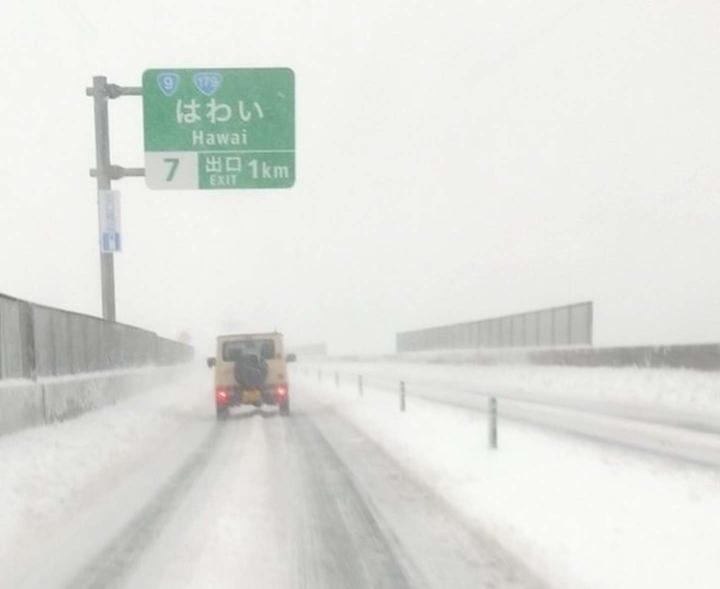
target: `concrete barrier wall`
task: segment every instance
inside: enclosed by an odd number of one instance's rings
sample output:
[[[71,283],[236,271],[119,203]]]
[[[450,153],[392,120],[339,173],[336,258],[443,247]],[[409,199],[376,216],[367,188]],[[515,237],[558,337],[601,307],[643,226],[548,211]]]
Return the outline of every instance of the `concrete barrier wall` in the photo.
[[[520,365],[525,364],[563,366],[594,367],[615,367],[666,368],[711,371],[720,371],[720,343],[709,344],[683,344],[652,346],[609,347],[605,348],[583,347],[518,349],[450,350],[441,350],[375,355],[346,355],[312,359],[312,362],[397,362],[443,364],[506,365]]]
[[[620,367],[625,366],[679,368],[699,370],[720,370],[720,344],[697,344],[692,345],[643,346],[631,347],[587,348],[550,350],[536,350],[527,352],[527,358],[531,363],[543,365],[561,365],[595,367],[599,366]]]
[[[31,381],[22,381],[18,380],[0,381],[0,435],[28,427],[44,424],[45,420],[42,402],[42,390],[37,384]]]
[[[184,367],[179,366],[151,367],[121,371],[90,373],[78,376],[41,378],[36,381],[23,380],[19,379],[0,381],[0,435],[20,430],[29,427],[46,424],[73,418],[83,413],[118,401],[130,395],[142,393],[154,386],[171,382],[182,374]]]
[[[394,356],[380,356],[371,359],[379,361],[399,360],[413,362],[459,364],[495,365],[504,364],[524,364],[590,367],[616,367],[671,368],[712,371],[720,370],[720,344],[679,344],[677,345],[613,347],[601,348],[587,347],[481,350],[443,350],[406,353]],[[367,361],[371,358],[354,357],[343,359],[348,360]]]

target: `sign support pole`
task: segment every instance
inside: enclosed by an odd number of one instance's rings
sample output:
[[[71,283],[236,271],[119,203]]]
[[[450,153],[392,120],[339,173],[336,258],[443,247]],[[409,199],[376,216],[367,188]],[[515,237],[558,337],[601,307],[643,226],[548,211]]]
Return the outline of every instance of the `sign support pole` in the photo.
[[[98,216],[100,216],[100,192],[110,190],[112,180],[130,176],[144,176],[144,168],[126,168],[111,165],[110,154],[108,100],[126,95],[135,96],[142,96],[142,87],[122,87],[115,84],[108,84],[106,76],[93,76],[93,87],[86,88],[86,95],[93,98],[96,157],[96,167],[90,170],[90,175],[96,177],[98,197]],[[103,318],[110,321],[116,321],[114,262],[113,252],[100,252],[102,303]],[[99,226],[100,233],[100,218],[98,218]]]
[[[94,122],[95,130],[96,160],[96,174],[98,194],[98,199],[101,190],[111,190],[111,172],[109,134],[108,105],[107,80],[105,76],[94,76],[93,81]],[[102,304],[103,318],[110,321],[116,321],[114,266],[113,253],[100,252]]]

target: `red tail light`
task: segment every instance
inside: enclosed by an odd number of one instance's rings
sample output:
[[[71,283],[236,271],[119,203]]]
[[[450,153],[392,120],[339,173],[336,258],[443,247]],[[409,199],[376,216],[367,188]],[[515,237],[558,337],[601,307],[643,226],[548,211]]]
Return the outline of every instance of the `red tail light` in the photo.
[[[276,387],[276,396],[278,399],[282,399],[288,396],[288,386],[285,384],[281,384]]]
[[[226,405],[229,403],[230,395],[230,391],[228,387],[217,387],[215,391],[215,397],[217,405]]]

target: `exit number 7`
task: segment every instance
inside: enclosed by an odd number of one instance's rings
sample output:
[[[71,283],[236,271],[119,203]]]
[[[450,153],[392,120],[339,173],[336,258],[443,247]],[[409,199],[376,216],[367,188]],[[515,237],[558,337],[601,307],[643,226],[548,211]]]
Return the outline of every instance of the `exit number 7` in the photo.
[[[170,167],[166,179],[167,183],[172,181],[176,173],[177,169],[179,165],[179,158],[164,158],[163,162],[170,164]]]

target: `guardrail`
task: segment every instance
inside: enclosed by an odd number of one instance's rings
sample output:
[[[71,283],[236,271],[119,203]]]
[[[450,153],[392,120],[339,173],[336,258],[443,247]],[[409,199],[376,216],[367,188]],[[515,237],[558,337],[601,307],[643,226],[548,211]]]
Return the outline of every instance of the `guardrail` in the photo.
[[[488,422],[488,433],[489,447],[496,450],[498,446],[498,421],[497,398],[493,397],[489,397]],[[364,395],[364,386],[365,380],[362,374],[341,373],[340,371],[334,371],[334,383],[336,388],[340,388],[341,378],[341,374],[346,374],[351,381],[353,376],[357,376],[357,385],[359,398]],[[405,380],[398,381],[399,407],[400,412],[406,412],[407,408],[407,389]],[[453,404],[439,399],[418,394],[414,394],[415,397],[434,402],[451,405]],[[322,382],[323,371],[318,368],[317,373],[318,382]],[[304,374],[309,374],[309,369],[303,369]]]
[[[368,389],[397,396],[401,412],[409,412],[408,399],[416,398],[426,402],[487,414],[487,431],[488,447],[494,450],[498,448],[498,426],[500,417],[506,419],[585,438],[609,443],[666,457],[715,467],[720,466],[720,422],[714,429],[700,423],[696,429],[690,426],[686,417],[679,415],[676,423],[658,415],[654,420],[646,414],[644,419],[624,413],[624,408],[603,411],[596,408],[583,407],[581,403],[551,401],[532,399],[506,392],[487,392],[463,389],[452,383],[406,381],[374,375],[370,381],[364,374],[335,371],[338,377],[334,388],[340,389],[340,375],[346,375],[348,383],[357,378],[359,398],[364,398]],[[427,389],[440,390],[445,394],[465,395],[463,399],[444,398],[427,393]],[[317,371],[318,382],[322,383],[323,371],[320,367]],[[300,368],[306,376],[311,368]]]

